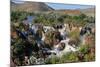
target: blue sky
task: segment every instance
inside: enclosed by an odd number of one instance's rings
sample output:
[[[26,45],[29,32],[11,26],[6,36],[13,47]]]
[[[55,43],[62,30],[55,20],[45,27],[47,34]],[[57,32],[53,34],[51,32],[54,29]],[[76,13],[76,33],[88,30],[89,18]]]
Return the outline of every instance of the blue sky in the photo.
[[[79,5],[73,4],[68,4],[56,3],[46,3],[46,4],[54,9],[58,10],[61,9],[82,9],[91,8],[95,6],[93,5],[81,5],[77,4]],[[11,0],[16,2],[19,3],[23,3],[21,1],[23,0]]]
[[[56,3],[45,3],[47,4],[53,8],[57,10],[62,9],[81,9],[92,8],[95,6],[91,5],[85,5],[73,4],[68,4]]]

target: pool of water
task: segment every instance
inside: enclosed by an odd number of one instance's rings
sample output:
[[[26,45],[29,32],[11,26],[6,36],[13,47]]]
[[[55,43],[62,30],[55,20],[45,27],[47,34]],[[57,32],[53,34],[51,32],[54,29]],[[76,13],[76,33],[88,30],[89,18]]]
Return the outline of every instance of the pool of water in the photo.
[[[27,16],[27,21],[30,23],[32,23],[35,18],[35,16]]]

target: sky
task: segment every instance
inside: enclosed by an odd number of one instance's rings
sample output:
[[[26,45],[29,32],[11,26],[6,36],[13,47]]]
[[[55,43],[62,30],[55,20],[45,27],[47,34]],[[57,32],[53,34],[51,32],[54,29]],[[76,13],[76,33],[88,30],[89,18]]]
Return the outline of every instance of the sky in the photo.
[[[81,9],[92,8],[95,6],[91,5],[85,5],[73,4],[68,4],[56,3],[45,3],[47,4],[53,8],[57,10],[62,9]]]
[[[46,3],[46,4],[56,10],[63,9],[73,9],[71,10],[76,9],[82,9],[91,8],[95,6],[93,5],[85,5],[73,4],[68,4],[56,3]],[[11,0],[17,3],[22,3],[22,0]]]

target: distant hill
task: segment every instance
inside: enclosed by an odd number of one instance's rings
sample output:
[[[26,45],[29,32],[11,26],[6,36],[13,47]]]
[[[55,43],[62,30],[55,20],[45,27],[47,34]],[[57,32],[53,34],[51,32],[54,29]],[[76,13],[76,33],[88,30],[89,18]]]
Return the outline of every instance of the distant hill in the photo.
[[[91,7],[93,8],[80,9],[76,9],[72,10],[71,9],[63,10],[56,10],[56,12],[67,14],[72,15],[78,15],[82,13],[88,16],[96,17],[95,16],[95,7]]]
[[[71,15],[78,15],[82,13],[78,10],[73,10],[67,9],[65,10],[55,10],[56,13],[59,13]]]
[[[55,10],[44,3],[40,2],[31,2],[17,3],[11,2],[11,11],[24,11],[28,12],[41,11],[48,11]]]
[[[83,9],[80,9],[81,12],[89,16],[93,16],[94,18],[95,14],[95,7],[91,8]]]

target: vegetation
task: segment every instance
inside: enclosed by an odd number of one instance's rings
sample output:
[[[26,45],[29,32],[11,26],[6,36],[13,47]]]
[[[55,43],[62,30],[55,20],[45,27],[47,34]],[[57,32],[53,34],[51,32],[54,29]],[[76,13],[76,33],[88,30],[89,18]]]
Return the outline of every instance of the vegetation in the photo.
[[[48,59],[50,60],[46,62],[49,64],[54,63],[59,63],[57,64],[61,63],[65,63],[74,62],[79,62],[83,61],[84,62],[95,61],[95,51],[94,47],[90,47],[89,45],[82,45],[79,50],[78,52],[71,52],[64,54],[61,58],[53,57],[52,59]]]
[[[83,37],[85,36],[87,38],[83,38],[88,41],[87,42],[86,41],[84,45],[81,41],[81,37],[79,27],[85,28],[85,26],[91,23],[95,23],[95,18],[93,17],[86,16],[85,14],[75,15],[71,16],[71,15],[55,13],[56,12],[50,13],[33,13],[21,12],[15,11],[17,12],[11,12],[11,45],[11,58],[15,64],[20,66],[21,65],[26,65],[36,64],[36,61],[33,60],[35,60],[39,61],[36,59],[42,58],[44,60],[45,64],[49,64],[66,63],[73,62],[90,61],[94,61],[95,59],[95,34],[91,33],[89,34],[85,33]],[[49,53],[44,52],[46,51],[41,51],[44,47],[50,50],[54,49],[54,46],[58,44],[63,38],[61,34],[58,29],[55,28],[55,31],[51,30],[47,31],[49,32],[44,32],[43,27],[43,25],[47,26],[51,26],[51,27],[61,24],[63,25],[64,23],[69,25],[69,31],[67,37],[70,39],[68,43],[72,47],[74,43],[75,47],[77,47],[79,48],[78,51],[71,51],[67,53],[65,53],[62,57],[52,56],[52,58],[48,58]],[[35,19],[29,25],[27,24],[21,23],[25,20],[27,20],[27,16],[35,16]],[[37,31],[30,29],[31,25],[35,25],[35,24],[39,25],[39,27]],[[42,36],[43,36],[42,33],[44,33],[45,37],[44,41],[41,42]],[[25,62],[26,60],[25,56],[26,57],[28,58],[27,63]],[[28,64],[28,59],[30,63],[31,64]],[[15,36],[16,34],[16,38]],[[67,31],[66,32],[67,34]]]
[[[11,21],[14,22],[17,20],[21,22],[23,20],[28,16],[31,15],[32,16],[36,16],[36,17],[33,22],[34,23],[41,23],[46,25],[50,25],[58,23],[69,23],[69,21],[74,24],[83,25],[85,25],[87,23],[94,23],[95,21],[96,20],[92,17],[89,17],[84,14],[82,14],[75,16],[77,15],[73,16],[67,15],[61,14],[63,15],[56,13],[46,13],[48,14],[42,13],[32,13],[22,12],[14,11],[16,12],[12,11],[11,14]]]

